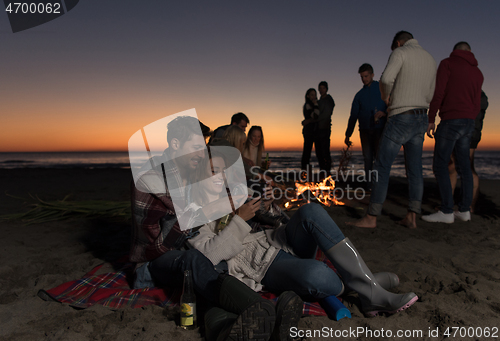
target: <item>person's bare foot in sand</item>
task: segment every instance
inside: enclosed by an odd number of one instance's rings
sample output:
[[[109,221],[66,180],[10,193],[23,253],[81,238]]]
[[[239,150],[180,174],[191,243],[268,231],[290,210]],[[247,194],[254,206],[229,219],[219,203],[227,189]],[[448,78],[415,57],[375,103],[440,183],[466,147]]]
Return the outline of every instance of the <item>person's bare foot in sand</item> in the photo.
[[[416,221],[416,213],[414,212],[408,212],[404,219],[397,223],[401,225],[410,228],[417,228]]]
[[[364,228],[375,228],[376,226],[376,222],[377,216],[375,216],[367,214],[362,218],[355,221],[347,222],[346,221],[346,225],[347,225]]]

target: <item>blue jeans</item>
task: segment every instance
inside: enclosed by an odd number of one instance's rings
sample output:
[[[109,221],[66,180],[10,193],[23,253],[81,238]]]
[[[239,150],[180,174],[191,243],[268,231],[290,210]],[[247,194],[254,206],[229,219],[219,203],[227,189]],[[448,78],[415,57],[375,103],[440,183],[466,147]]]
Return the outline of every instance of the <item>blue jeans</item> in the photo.
[[[290,290],[294,291],[301,297],[319,299],[341,293],[342,282],[335,272],[324,263],[314,259],[318,247],[325,252],[344,239],[345,237],[333,220],[319,204],[309,204],[303,206],[295,213],[286,227],[287,244],[291,247],[297,257],[287,253],[281,250],[267,271],[261,283],[270,291],[280,292]]]
[[[362,148],[362,151],[364,159],[365,181],[369,183],[377,178],[370,176],[370,173],[373,169],[373,165],[376,155],[383,130],[381,129],[363,129],[359,131]]]
[[[427,109],[414,109],[404,113],[399,114],[389,117],[384,129],[380,142],[375,165],[376,176],[378,176],[378,181],[374,181],[370,203],[367,214],[375,216],[380,215],[382,207],[387,195],[390,172],[393,163],[402,145],[404,148],[406,157],[407,173],[409,188],[409,203],[408,210],[420,214],[421,212],[421,202],[423,194],[422,155],[422,148],[424,139],[424,135],[427,130],[428,124]]]
[[[441,121],[435,133],[435,144],[433,165],[433,169],[437,182],[441,197],[441,211],[444,213],[453,213],[453,197],[450,179],[448,170],[448,166],[453,150],[455,151],[457,173],[460,175],[462,187],[462,197],[458,207],[460,212],[465,212],[470,210],[473,194],[473,180],[470,162],[469,152],[472,133],[474,129],[474,120],[470,119],[450,119]]]

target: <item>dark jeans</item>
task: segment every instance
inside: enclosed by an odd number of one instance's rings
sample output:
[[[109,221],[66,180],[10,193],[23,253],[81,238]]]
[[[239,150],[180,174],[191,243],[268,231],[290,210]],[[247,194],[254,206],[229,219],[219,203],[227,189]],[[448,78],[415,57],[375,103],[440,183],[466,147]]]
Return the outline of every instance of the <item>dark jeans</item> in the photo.
[[[316,133],[316,138],[315,142],[316,150],[316,154],[318,159],[319,167],[321,171],[325,171],[328,176],[330,174],[331,166],[330,144],[330,140],[331,130],[329,129],[319,129]]]
[[[375,175],[370,176],[370,171],[372,171],[378,148],[380,139],[382,135],[383,129],[364,129],[359,131],[362,148],[362,151],[364,159],[365,181],[371,183],[373,179],[377,180]]]
[[[218,288],[217,281],[219,273],[215,270],[213,265],[210,260],[203,255],[200,251],[193,249],[187,251],[181,250],[171,250],[149,263],[149,271],[156,285],[162,287],[171,287],[178,286],[182,287],[183,283],[183,275],[185,270],[191,270],[193,277],[193,282],[195,291],[213,304],[218,304],[219,300],[218,295]]]
[[[441,211],[448,214],[453,212],[453,197],[450,178],[448,171],[448,165],[452,152],[455,151],[456,166],[457,172],[460,175],[462,187],[462,197],[458,207],[460,212],[465,212],[470,210],[473,194],[473,180],[470,162],[469,152],[472,132],[474,129],[474,120],[470,119],[453,119],[441,121],[435,133],[435,144],[433,166],[433,170],[436,178],[442,201],[441,206]]]
[[[318,204],[309,204],[301,207],[292,217],[286,228],[287,243],[298,257],[286,253],[282,249],[267,271],[261,283],[270,291],[279,292],[291,290],[303,297],[318,299],[339,294],[342,288],[342,283],[337,274],[324,263],[314,259],[318,247],[325,252],[334,246],[345,238],[340,229],[324,209]]]
[[[304,142],[301,163],[302,170],[307,170],[309,164],[313,145],[315,141],[316,136],[315,135],[315,131],[303,131]],[[318,151],[316,145],[316,154],[318,157]]]

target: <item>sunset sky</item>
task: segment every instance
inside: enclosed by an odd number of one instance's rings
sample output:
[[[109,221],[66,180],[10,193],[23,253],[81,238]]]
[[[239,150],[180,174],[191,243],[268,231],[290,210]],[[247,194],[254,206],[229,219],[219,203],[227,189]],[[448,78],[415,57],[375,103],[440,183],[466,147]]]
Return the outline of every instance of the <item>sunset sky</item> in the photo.
[[[379,79],[388,59],[393,35],[400,30],[409,30],[438,63],[449,55],[455,43],[462,40],[469,42],[485,78],[483,88],[489,99],[480,149],[500,149],[499,129],[500,53],[500,1],[446,1],[295,1],[182,1],[82,0],[72,11],[48,23],[19,33],[12,33],[6,13],[0,14],[0,112],[1,118],[0,151],[126,151],[128,140],[136,131],[156,120],[195,107],[200,120],[212,128],[229,123],[232,114],[242,110],[250,119],[250,124],[263,126],[267,150],[300,150],[303,142],[301,133],[302,107],[306,90],[326,79],[336,104],[332,119],[332,148],[341,148],[353,97],[362,86],[357,70],[365,61],[375,68],[375,80]],[[426,138],[424,147],[433,149],[434,141]],[[360,148],[357,127],[352,140]]]

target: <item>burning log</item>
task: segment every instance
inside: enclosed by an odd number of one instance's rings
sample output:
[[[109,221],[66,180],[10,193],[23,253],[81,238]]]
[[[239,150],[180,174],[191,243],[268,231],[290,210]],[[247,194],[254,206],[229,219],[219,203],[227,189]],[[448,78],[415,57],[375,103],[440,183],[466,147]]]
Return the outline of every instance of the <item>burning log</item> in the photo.
[[[307,182],[303,183],[298,181],[295,182],[296,192],[295,198],[285,203],[284,207],[288,210],[294,207],[299,207],[307,203],[309,203],[311,198],[315,199],[322,204],[326,206],[339,205],[344,205],[344,203],[337,200],[335,196],[335,182],[330,175],[329,177],[318,183],[311,182]],[[308,195],[307,197],[303,194],[309,191],[313,196]]]

